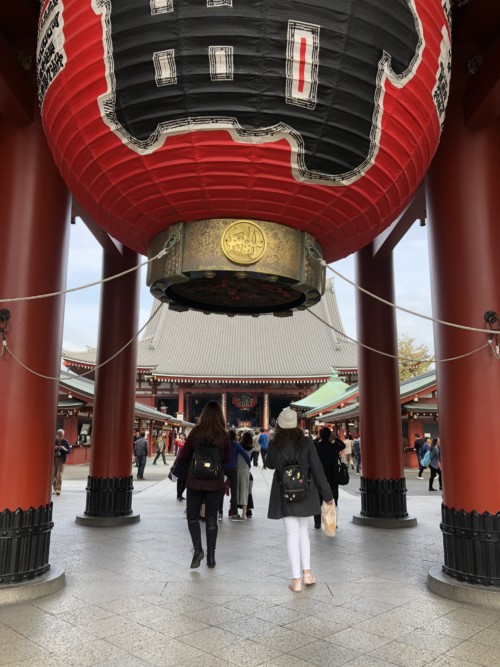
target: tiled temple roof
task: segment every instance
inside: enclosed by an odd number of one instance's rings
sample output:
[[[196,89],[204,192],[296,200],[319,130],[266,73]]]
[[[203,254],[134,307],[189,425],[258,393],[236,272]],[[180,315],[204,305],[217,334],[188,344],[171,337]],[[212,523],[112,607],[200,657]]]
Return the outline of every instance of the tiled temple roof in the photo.
[[[356,346],[311,315],[307,310],[295,312],[292,317],[261,316],[257,318],[244,316],[230,317],[216,314],[206,315],[196,311],[178,313],[163,306],[146,329],[138,348],[138,367],[149,369],[157,376],[176,378],[232,378],[303,379],[326,378],[335,370],[356,372],[357,366]],[[324,298],[311,310],[339,331],[343,330],[332,281],[328,281]],[[94,347],[84,352],[64,352],[63,356],[67,361],[95,365],[96,351]],[[152,312],[160,305],[155,301]]]

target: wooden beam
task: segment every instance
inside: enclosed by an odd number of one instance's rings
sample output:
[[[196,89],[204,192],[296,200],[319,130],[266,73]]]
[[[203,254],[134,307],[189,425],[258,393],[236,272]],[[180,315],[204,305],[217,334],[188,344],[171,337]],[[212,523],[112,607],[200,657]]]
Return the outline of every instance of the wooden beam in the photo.
[[[471,78],[464,96],[464,115],[466,124],[469,129],[476,130],[484,128],[500,116],[500,38],[498,38],[489,51],[476,75]]]
[[[22,69],[4,36],[0,33],[0,115],[10,122],[17,125],[29,125],[33,120],[36,96],[34,84],[29,74]]]
[[[472,42],[478,42],[483,43],[487,40],[492,38],[498,30],[500,22],[500,3],[496,0],[473,0],[468,5],[454,9],[452,30],[454,47],[457,43]]]
[[[98,224],[81,206],[73,197],[72,216],[76,217],[80,217],[85,224],[106,253],[113,254],[122,254],[122,245],[103,230]]]
[[[374,240],[373,245],[373,256],[384,257],[388,256],[393,250],[416,220],[419,219],[425,221],[426,217],[426,203],[424,182],[422,183],[413,198],[407,206],[391,225]]]

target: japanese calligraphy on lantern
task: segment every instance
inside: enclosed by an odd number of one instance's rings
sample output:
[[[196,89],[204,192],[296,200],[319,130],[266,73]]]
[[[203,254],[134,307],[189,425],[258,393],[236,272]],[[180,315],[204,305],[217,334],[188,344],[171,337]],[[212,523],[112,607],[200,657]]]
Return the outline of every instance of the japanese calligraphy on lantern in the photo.
[[[56,77],[64,68],[66,61],[66,55],[64,47],[64,34],[63,30],[64,24],[62,13],[61,0],[50,0],[43,9],[39,27],[39,34],[37,48],[37,72],[39,103],[42,105],[47,90]]]
[[[264,233],[257,224],[246,220],[238,220],[230,225],[224,232],[222,238],[222,248],[224,253],[228,259],[235,263],[242,264],[252,264],[259,260],[264,254],[266,247],[266,239]]]

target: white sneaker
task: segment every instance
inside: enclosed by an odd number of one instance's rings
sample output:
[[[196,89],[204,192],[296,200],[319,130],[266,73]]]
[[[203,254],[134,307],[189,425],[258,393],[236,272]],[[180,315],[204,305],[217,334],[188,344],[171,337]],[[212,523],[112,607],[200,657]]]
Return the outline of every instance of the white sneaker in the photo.
[[[426,480],[422,477],[424,476],[418,476],[417,474],[417,479],[421,481],[425,481]]]

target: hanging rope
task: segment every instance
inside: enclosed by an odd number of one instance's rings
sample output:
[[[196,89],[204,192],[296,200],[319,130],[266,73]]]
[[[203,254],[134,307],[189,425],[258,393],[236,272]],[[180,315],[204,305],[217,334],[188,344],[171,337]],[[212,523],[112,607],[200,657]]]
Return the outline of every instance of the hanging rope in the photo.
[[[133,343],[133,342],[156,316],[159,311],[164,304],[160,303],[158,307],[147,321],[130,340],[129,340],[115,353],[110,357],[98,365],[97,365],[88,371],[79,375],[78,377],[85,377],[95,372],[109,363],[125,350],[129,346]],[[2,353],[5,351],[24,369],[34,375],[47,380],[60,381],[60,376],[55,377],[42,374],[29,367],[21,361],[9,347],[6,340],[3,340]]]
[[[371,292],[345,276],[328,265],[321,259],[321,264],[326,267],[329,271],[343,280],[361,292],[386,305],[406,313],[438,324],[472,332],[485,333],[489,330],[454,323],[438,319],[393,303]]]
[[[139,270],[162,257],[168,252],[169,248],[164,248],[153,257],[136,266],[109,277],[76,287],[50,293],[22,297],[8,298],[0,298],[0,303],[7,303],[29,301],[55,297],[79,291],[106,283],[112,281],[135,271]]]
[[[358,341],[339,330],[311,310],[309,308],[307,312],[320,321],[339,335],[345,338],[349,342],[386,357],[392,358],[398,360],[399,363],[404,362],[416,365],[423,363],[441,363],[453,361],[467,357],[477,353],[482,350],[491,345],[491,339],[487,342],[479,347],[469,352],[457,356],[439,360],[434,357],[425,358],[420,360],[410,359],[387,353],[362,343]]]

